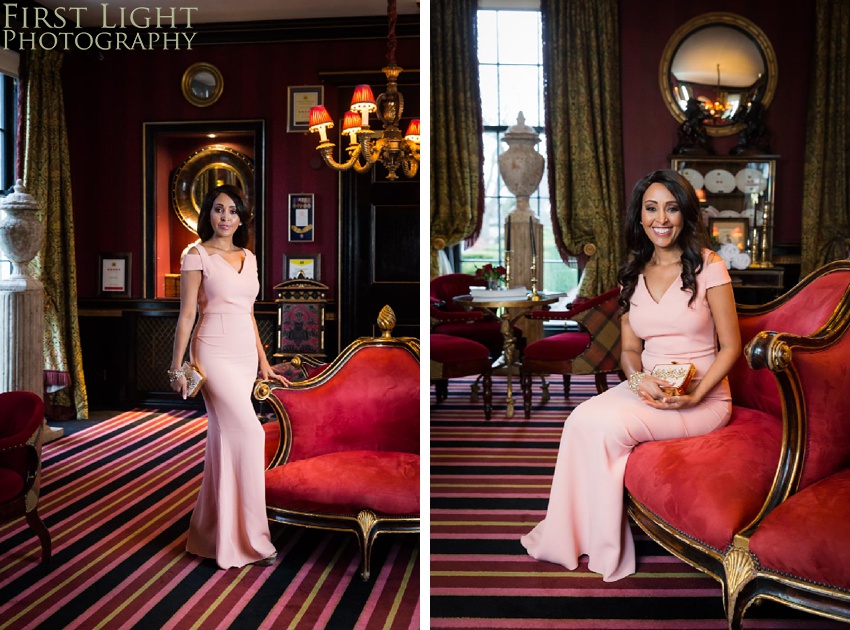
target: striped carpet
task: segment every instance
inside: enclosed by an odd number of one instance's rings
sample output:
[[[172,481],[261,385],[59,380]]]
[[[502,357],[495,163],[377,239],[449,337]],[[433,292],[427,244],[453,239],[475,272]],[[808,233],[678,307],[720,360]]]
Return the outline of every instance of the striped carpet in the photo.
[[[582,562],[576,572],[529,558],[518,539],[544,517],[564,417],[575,405],[596,393],[592,381],[574,377],[569,402],[563,399],[559,376],[552,381],[552,398],[544,407],[537,392],[530,421],[524,420],[521,403],[513,420],[504,418],[505,377],[495,377],[494,382],[494,408],[492,421],[485,423],[480,403],[469,403],[469,379],[451,380],[448,399],[437,405],[431,388],[431,489],[430,602],[431,627],[443,629],[540,629],[545,628],[631,630],[726,629],[719,583],[666,552],[633,525],[639,562],[636,575],[613,583],[605,583]],[[844,628],[848,626],[767,602],[750,608],[745,617],[745,629],[791,630]]]
[[[271,525],[279,559],[273,566],[218,570],[213,562],[184,553],[187,528],[202,474],[206,418],[197,411],[163,412],[134,410],[44,446],[42,491],[38,509],[53,538],[53,557],[49,565],[40,564],[40,546],[23,519],[0,525],[0,629],[136,629],[381,628],[419,628],[419,548],[417,536],[382,536],[375,543],[371,581],[364,583],[359,574],[359,549],[354,535]]]

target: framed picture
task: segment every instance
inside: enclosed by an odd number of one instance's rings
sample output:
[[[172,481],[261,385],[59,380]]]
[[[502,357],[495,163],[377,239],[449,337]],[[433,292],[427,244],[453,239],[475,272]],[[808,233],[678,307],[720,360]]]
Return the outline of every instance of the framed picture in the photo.
[[[746,218],[726,218],[710,217],[708,228],[712,241],[716,242],[721,245],[729,243],[736,245],[741,252],[748,251],[747,243],[749,232],[749,220]]]
[[[317,253],[311,254],[284,254],[284,272],[285,280],[294,279],[301,277],[318,281],[320,280],[320,262],[321,254]]]
[[[99,260],[98,269],[98,296],[130,297],[131,263],[131,253],[102,253],[98,255]]]
[[[313,242],[315,232],[314,215],[314,194],[310,193],[293,193],[288,196],[289,204],[289,221],[288,242]]]
[[[323,86],[292,86],[288,88],[288,103],[287,132],[305,132],[309,131],[309,114],[311,108],[323,104]]]

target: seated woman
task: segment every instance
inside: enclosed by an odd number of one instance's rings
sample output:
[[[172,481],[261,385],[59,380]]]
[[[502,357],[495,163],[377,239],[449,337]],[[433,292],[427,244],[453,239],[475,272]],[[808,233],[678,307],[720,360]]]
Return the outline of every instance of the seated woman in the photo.
[[[730,277],[724,262],[709,248],[696,194],[689,182],[673,170],[659,170],[647,175],[636,184],[626,211],[624,229],[629,256],[620,271],[622,348],[621,365],[629,380],[579,405],[566,420],[555,469],[547,512],[543,521],[521,540],[532,557],[576,569],[580,555],[589,555],[589,569],[602,574],[604,581],[615,581],[636,572],[634,545],[623,504],[625,464],[637,443],[704,434],[727,424],[731,414],[731,394],[726,376],[742,350]],[[697,372],[688,391],[681,395],[666,394],[660,389],[669,383],[649,374],[656,364],[693,363]]]

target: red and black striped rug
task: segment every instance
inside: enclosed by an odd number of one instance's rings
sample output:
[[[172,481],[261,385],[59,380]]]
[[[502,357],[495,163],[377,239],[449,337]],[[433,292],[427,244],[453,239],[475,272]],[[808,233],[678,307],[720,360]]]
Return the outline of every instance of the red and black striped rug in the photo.
[[[371,581],[363,582],[358,572],[360,556],[356,538],[347,534],[272,525],[272,537],[279,551],[275,565],[221,571],[211,562],[184,553],[186,533],[202,472],[206,417],[194,411],[161,413],[136,409],[44,446],[42,488],[39,511],[53,539],[53,558],[47,566],[40,563],[40,545],[23,520],[0,524],[0,629],[138,629],[379,628],[418,629],[420,593],[418,536],[378,536],[373,553]]]
[[[716,581],[669,554],[634,526],[639,563],[636,575],[607,584],[583,562],[575,572],[530,558],[518,540],[544,516],[564,419],[575,406],[596,392],[591,380],[573,377],[570,400],[564,400],[559,377],[552,383],[552,399],[543,406],[537,390],[531,418],[525,421],[520,400],[515,418],[505,419],[506,378],[494,377],[494,412],[491,422],[485,422],[481,404],[469,402],[469,379],[451,380],[447,400],[437,405],[431,389],[430,627],[442,629],[567,628],[573,630],[641,630],[726,629],[720,586]],[[848,626],[767,602],[749,609],[744,620],[746,630],[790,630],[844,628]]]

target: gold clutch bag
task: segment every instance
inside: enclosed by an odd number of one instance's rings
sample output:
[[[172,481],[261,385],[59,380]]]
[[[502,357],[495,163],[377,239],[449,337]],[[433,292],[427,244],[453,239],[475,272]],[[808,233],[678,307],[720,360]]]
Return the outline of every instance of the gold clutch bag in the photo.
[[[693,377],[696,375],[696,367],[691,363],[679,363],[673,362],[669,364],[659,364],[654,367],[651,373],[652,376],[668,381],[671,385],[660,387],[661,391],[670,395],[683,395],[687,390]]]
[[[181,367],[187,383],[187,396],[193,398],[199,393],[206,379],[198,367],[187,361],[186,360]]]

